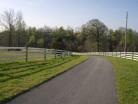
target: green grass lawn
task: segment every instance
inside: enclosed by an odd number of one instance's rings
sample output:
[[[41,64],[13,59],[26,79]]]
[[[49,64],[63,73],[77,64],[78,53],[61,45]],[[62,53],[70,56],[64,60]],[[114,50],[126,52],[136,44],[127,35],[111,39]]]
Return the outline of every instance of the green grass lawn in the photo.
[[[116,77],[117,85],[118,96],[120,104],[138,104],[138,62],[124,59],[118,58],[108,57],[106,58],[112,62]]]
[[[46,81],[51,78],[67,70],[77,64],[78,64],[87,59],[87,57],[83,56],[71,56],[63,59],[61,58],[53,59],[49,60],[46,62],[42,61],[28,62],[29,63],[21,62],[15,62],[2,64],[1,62],[0,67],[0,103],[2,103],[4,101],[8,101],[6,100],[10,99],[18,94],[31,88],[41,83]]]

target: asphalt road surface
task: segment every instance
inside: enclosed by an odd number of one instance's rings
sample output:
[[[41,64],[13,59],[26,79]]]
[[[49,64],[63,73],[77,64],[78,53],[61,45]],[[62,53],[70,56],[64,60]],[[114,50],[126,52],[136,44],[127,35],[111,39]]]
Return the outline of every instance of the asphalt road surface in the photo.
[[[113,72],[111,63],[100,57],[94,56],[96,57],[91,57],[90,59],[83,63],[77,66],[71,70],[53,79],[46,83],[39,86],[40,87],[35,88],[28,92],[17,97],[8,103],[9,104],[117,104],[118,102],[116,94],[115,83],[114,73]]]

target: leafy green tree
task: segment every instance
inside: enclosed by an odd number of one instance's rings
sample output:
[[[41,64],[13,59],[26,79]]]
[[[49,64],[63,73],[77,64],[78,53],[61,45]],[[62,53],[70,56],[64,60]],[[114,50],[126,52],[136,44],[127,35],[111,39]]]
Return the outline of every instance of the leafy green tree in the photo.
[[[17,36],[16,34],[16,36],[18,41],[17,44],[18,47],[23,46],[24,40],[25,35],[24,37],[25,33],[26,35],[26,25],[23,19],[22,13],[20,12],[18,12],[16,18],[16,26],[15,27]]]
[[[107,34],[108,29],[107,28],[104,23],[103,23],[97,19],[93,19],[89,21],[89,22],[82,26],[82,32],[85,37],[82,39],[89,41],[85,38],[92,39],[90,40],[94,42],[95,40],[96,42],[97,46],[97,50],[99,53],[100,49],[101,47],[102,49],[102,43],[103,37],[105,40],[105,37]],[[91,43],[87,44],[90,45],[90,44]]]

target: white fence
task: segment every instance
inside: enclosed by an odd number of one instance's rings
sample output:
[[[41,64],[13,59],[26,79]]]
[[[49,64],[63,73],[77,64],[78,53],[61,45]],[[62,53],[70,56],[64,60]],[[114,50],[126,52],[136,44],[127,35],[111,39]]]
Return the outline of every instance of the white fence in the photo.
[[[103,56],[107,56],[118,57],[132,60],[138,61],[138,52],[94,52],[80,53],[74,52],[71,54],[76,55],[94,55]]]
[[[70,55],[70,52],[64,50],[48,49],[44,48],[40,48],[26,47],[28,48],[24,47],[0,47],[0,63],[3,62],[9,62],[24,61],[34,61],[41,60],[45,60],[53,58],[61,57],[62,58],[66,56]]]

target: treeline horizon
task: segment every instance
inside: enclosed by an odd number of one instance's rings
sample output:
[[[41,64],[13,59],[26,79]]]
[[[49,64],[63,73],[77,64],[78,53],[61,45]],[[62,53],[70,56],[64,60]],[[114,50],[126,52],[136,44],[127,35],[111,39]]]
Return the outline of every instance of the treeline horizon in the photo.
[[[0,25],[3,29],[4,30],[0,32],[0,46],[11,47],[37,47],[42,48],[57,49],[73,51],[82,52],[99,52],[106,51],[104,52],[120,51],[124,51],[125,43],[125,35],[126,29],[122,27],[118,29],[114,30],[112,29],[108,29],[108,28],[104,23],[97,19],[92,19],[90,20],[85,24],[81,26],[80,27],[79,31],[75,31],[74,29],[70,27],[65,29],[63,26],[58,28],[51,28],[47,26],[45,26],[41,28],[32,27],[28,27],[24,21],[22,13],[20,12],[15,13],[14,10],[10,9],[11,10],[5,11],[1,14],[0,15]],[[128,28],[127,33],[127,49],[125,50],[133,52],[138,51],[138,32],[132,29]]]

